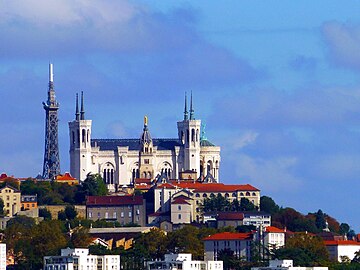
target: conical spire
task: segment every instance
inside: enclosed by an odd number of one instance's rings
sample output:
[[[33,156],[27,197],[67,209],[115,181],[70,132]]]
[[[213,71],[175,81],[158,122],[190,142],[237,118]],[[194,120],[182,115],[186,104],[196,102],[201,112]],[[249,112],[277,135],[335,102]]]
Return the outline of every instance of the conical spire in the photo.
[[[80,116],[80,120],[85,120],[85,115],[84,106],[83,91],[81,91],[81,107]]]
[[[150,133],[148,129],[148,117],[146,116],[144,116],[144,125],[143,132],[141,138],[141,143],[144,144],[150,144],[152,141],[152,137],[151,139]]]
[[[187,121],[188,120],[188,116],[187,103],[187,95],[185,91],[185,99],[184,114],[184,120]]]
[[[78,93],[76,93],[76,111],[75,116],[77,121],[80,120],[79,106],[78,101]]]
[[[193,104],[192,97],[192,93],[191,91],[191,95],[190,108],[190,120],[194,120],[194,115]]]

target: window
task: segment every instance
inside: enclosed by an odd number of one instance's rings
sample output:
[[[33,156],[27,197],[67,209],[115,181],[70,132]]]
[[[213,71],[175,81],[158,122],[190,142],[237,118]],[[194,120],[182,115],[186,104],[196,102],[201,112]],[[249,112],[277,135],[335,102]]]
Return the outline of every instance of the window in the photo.
[[[181,219],[181,214],[178,214],[178,219]]]
[[[178,210],[181,210],[181,205],[178,205]]]
[[[140,214],[140,210],[138,208],[136,211],[136,215],[139,215]]]
[[[105,212],[105,218],[108,219],[109,215],[108,216],[108,212]]]
[[[89,218],[92,218],[92,212],[89,212],[88,214]]]
[[[130,219],[132,216],[132,212],[128,212],[130,213],[128,215]]]
[[[116,219],[117,217],[117,213],[115,212],[113,212],[113,218]]]
[[[101,213],[99,211],[98,213],[98,218],[102,217],[101,216]]]
[[[125,217],[124,216],[124,212],[121,212],[121,218]]]
[[[149,164],[149,159],[144,159],[144,164]]]

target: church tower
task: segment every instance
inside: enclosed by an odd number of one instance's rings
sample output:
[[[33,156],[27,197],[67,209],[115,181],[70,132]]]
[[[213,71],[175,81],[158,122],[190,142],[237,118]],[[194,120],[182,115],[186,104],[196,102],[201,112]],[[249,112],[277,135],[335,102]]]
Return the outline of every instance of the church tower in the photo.
[[[149,179],[154,178],[154,156],[153,143],[148,127],[148,119],[146,115],[144,118],[144,125],[143,132],[140,139],[140,147],[141,147],[139,155],[139,164],[140,178],[147,178]]]
[[[77,179],[82,181],[86,179],[86,175],[91,171],[91,132],[92,120],[85,120],[84,101],[83,96],[83,92],[81,92],[81,108],[79,113],[78,93],[76,96],[76,103],[75,120],[69,123],[70,149],[70,171],[71,175]]]
[[[197,172],[197,177],[201,176],[200,175],[200,134],[201,120],[195,120],[194,114],[192,94],[191,93],[190,106],[190,116],[187,107],[187,97],[185,93],[184,120],[177,123],[178,129],[178,135],[180,140],[183,145],[184,149],[184,157],[183,170],[189,170]]]
[[[53,74],[53,64],[49,63],[49,79],[48,98],[46,102],[43,102],[43,107],[46,113],[45,141],[45,148],[43,168],[43,172],[42,177],[45,179],[53,179],[56,175],[60,174],[60,160],[59,156],[58,135],[58,114],[59,104],[56,99],[54,87]]]

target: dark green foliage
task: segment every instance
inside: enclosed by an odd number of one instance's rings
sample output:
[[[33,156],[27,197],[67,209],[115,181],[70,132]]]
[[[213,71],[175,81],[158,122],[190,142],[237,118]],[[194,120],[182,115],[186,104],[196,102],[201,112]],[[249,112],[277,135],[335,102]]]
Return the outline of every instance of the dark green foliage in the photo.
[[[314,221],[310,219],[305,218],[303,215],[292,208],[285,208],[283,209],[282,209],[276,214],[272,217],[273,223],[278,224],[279,224],[283,227],[285,227],[291,231],[297,232],[302,231],[302,232],[306,231],[314,233],[318,232],[318,228],[316,226]]]
[[[70,205],[66,206],[64,211],[67,219],[70,220],[71,220],[75,219],[77,215],[77,211],[76,211],[74,206],[73,205]]]
[[[261,196],[260,201],[260,207],[261,211],[267,212],[268,213],[272,215],[279,212],[280,208],[271,197],[265,196]]]
[[[98,174],[88,174],[87,177],[81,185],[76,196],[75,200],[79,203],[84,203],[86,198],[86,196],[103,196],[108,194],[108,191],[106,185],[103,180],[101,176]]]
[[[218,194],[218,195],[211,198],[206,198],[204,199],[203,212],[216,211],[252,211],[257,210],[253,203],[248,200],[247,198],[241,198],[240,202],[236,199],[232,201],[231,202],[224,197],[220,194]]]
[[[5,216],[4,209],[4,203],[2,199],[0,197],[0,217],[4,217]]]
[[[39,208],[39,217],[43,217],[46,220],[51,220],[52,218],[51,212],[48,209],[44,208]]]
[[[256,227],[253,225],[240,225],[236,227],[236,231],[240,233],[246,233],[256,230]]]
[[[58,212],[58,220],[65,221],[66,221],[67,217],[66,218],[66,214],[64,210],[62,210]]]
[[[340,227],[339,233],[342,235],[347,235],[347,234],[350,230],[350,226],[346,223],[342,223],[341,222]]]
[[[319,209],[317,213],[315,215],[316,220],[315,221],[316,226],[319,230],[320,231],[326,228],[326,221],[324,213]]]

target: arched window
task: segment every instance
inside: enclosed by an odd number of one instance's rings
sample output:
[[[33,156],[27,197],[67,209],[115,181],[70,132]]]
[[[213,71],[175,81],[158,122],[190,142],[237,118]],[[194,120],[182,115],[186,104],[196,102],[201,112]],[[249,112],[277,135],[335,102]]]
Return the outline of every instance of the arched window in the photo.
[[[211,193],[210,196],[211,198],[215,197],[214,193]]]
[[[84,128],[82,131],[82,143],[85,143],[86,139],[86,132]]]
[[[194,141],[195,143],[195,129],[192,129],[191,139],[193,143]]]
[[[199,129],[197,129],[196,132],[196,140],[198,143],[199,139]]]
[[[253,191],[252,196],[256,196],[256,193],[254,192]]]
[[[200,197],[200,194],[198,193],[196,193],[196,197]]]
[[[244,193],[242,192],[241,191],[240,196],[244,196]]]
[[[185,143],[185,138],[184,133],[185,132],[181,131],[181,137],[180,138],[183,144]]]
[[[91,131],[87,130],[87,142],[89,143],[90,132]]]
[[[75,144],[75,133],[76,132],[72,131],[72,144]]]
[[[146,178],[146,172],[143,172],[143,178]]]
[[[229,193],[225,193],[225,198],[228,198],[229,197]]]
[[[237,197],[237,193],[235,192],[233,193],[232,194],[233,197]]]
[[[250,196],[250,192],[246,192],[246,196]]]
[[[204,192],[203,197],[206,198],[207,196],[206,192],[205,194]]]
[[[80,143],[80,132],[78,128],[77,130],[77,138],[78,146]]]
[[[189,143],[190,137],[189,131],[187,128],[187,131],[186,142]]]

